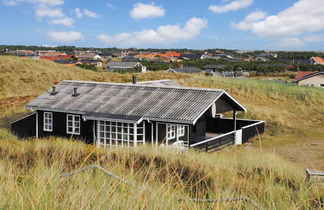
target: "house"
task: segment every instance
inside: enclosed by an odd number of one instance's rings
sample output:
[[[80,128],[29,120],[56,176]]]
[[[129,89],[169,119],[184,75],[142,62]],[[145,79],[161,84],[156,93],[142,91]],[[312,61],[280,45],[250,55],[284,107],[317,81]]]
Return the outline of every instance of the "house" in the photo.
[[[54,60],[55,63],[61,64],[69,66],[74,66],[78,63],[77,62],[76,60],[65,60],[62,59],[58,60]]]
[[[37,53],[31,50],[16,50],[15,52],[15,56],[24,57],[37,57],[38,55]]]
[[[168,72],[175,73],[181,73],[192,74],[199,73],[203,72],[203,70],[199,68],[195,67],[183,67],[183,65],[182,65],[178,68],[170,68],[166,71]]]
[[[296,75],[294,80],[293,83],[295,83],[299,85],[305,85],[317,87],[321,87],[324,88],[324,71],[310,72],[303,71],[299,71]]]
[[[319,57],[312,57],[309,59],[310,63],[310,64],[315,65],[324,65],[324,59]]]
[[[266,62],[271,60],[268,58],[259,56],[259,57],[256,58],[257,62],[258,61]]]
[[[103,58],[107,59],[111,59],[115,57],[116,57],[113,53],[107,52],[102,52],[98,54]]]
[[[91,60],[83,59],[78,61],[77,60],[76,64],[81,64],[90,65],[94,65],[98,67],[102,67],[103,66],[103,62],[100,60],[95,60],[89,59]]]
[[[123,59],[120,61],[125,62],[138,62],[138,58],[131,56],[128,55],[121,58]]]
[[[133,72],[131,71],[137,72],[139,71],[143,73],[146,72],[146,66],[143,66],[141,63],[137,62],[116,62],[112,61],[110,62],[109,62],[107,67],[109,72],[120,71],[126,71]]]
[[[226,69],[227,65],[221,64],[208,64],[204,66],[204,70],[207,72],[215,72],[224,71]]]
[[[198,60],[202,59],[202,55],[198,54],[181,54],[178,59],[179,60]]]
[[[159,81],[127,84],[65,80],[27,104],[26,108],[33,110],[33,114],[11,123],[12,131],[21,137],[35,136],[39,138],[50,136],[55,136],[79,139],[87,143],[103,147],[118,146],[134,147],[145,144],[169,146],[180,146],[184,148],[194,148],[209,151],[227,145],[244,143],[250,138],[264,131],[264,122],[260,121],[236,119],[237,112],[243,112],[247,109],[225,91],[217,89],[192,88],[175,85],[166,81],[161,81],[164,85],[159,85]],[[232,113],[233,118],[223,118],[222,113]]]

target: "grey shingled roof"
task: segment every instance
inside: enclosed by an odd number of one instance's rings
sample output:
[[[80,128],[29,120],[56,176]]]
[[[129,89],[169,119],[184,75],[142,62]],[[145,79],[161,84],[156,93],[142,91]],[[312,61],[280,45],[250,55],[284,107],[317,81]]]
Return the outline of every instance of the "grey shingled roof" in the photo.
[[[78,81],[70,81],[66,80],[59,83],[56,87],[57,94],[51,95],[51,89],[28,104],[25,107],[37,110],[44,110],[56,112],[76,113],[81,114],[87,119],[118,119],[138,122],[142,119],[170,122],[194,124],[198,119],[221,95],[225,94],[230,101],[231,99],[238,110],[245,111],[245,108],[229,96],[224,90],[174,87],[145,86],[138,84],[137,85],[125,84]],[[78,96],[72,96],[73,88],[77,87]]]
[[[167,87],[179,87],[183,86],[179,84],[173,81],[173,80],[166,79],[164,80],[155,80],[151,81],[137,82],[137,84],[145,86],[150,86]]]

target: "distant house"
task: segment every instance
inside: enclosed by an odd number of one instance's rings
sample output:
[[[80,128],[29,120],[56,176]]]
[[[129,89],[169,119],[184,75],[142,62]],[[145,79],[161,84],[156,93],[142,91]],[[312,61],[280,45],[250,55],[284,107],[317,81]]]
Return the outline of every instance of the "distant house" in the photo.
[[[31,50],[16,50],[15,53],[16,56],[23,57],[37,57],[38,55],[37,53]]]
[[[21,137],[35,136],[39,138],[54,136],[79,139],[86,143],[104,147],[136,147],[140,145],[146,145],[172,147],[180,147],[186,149],[192,148],[204,151],[213,151],[229,145],[245,143],[249,138],[264,132],[264,121],[236,119],[237,112],[245,112],[246,108],[224,90],[175,86],[167,81],[160,81],[165,85],[160,85],[158,81],[135,84],[125,84],[83,81],[73,81],[65,80],[27,104],[26,108],[33,110],[33,114],[12,123],[11,127],[14,133]],[[221,113],[231,113],[233,118],[223,118]]]
[[[61,59],[59,60],[54,60],[55,63],[62,64],[69,66],[75,66],[77,62],[76,60],[67,60]]]
[[[109,72],[120,71],[120,70],[127,71],[132,71],[136,72],[139,71],[143,73],[146,72],[146,66],[143,66],[141,63],[137,62],[114,62],[112,61],[108,63],[107,69]]]
[[[76,56],[79,60],[94,60],[97,55],[98,54],[92,53],[80,52],[82,53],[77,53]]]
[[[221,64],[208,64],[204,66],[204,70],[207,72],[217,72],[224,71],[226,69],[227,65]]]
[[[60,60],[64,60],[64,58],[57,56],[40,56],[39,59],[44,60],[55,61]]]
[[[102,52],[98,54],[102,57],[102,58],[109,59],[116,57],[117,56],[112,53],[108,52]]]
[[[202,59],[202,55],[198,54],[181,54],[178,59],[181,60],[198,60]]]
[[[125,62],[138,62],[138,58],[137,58],[133,56],[128,55],[121,58],[123,59],[120,61]]]
[[[324,71],[311,72],[299,71],[295,77],[295,80],[292,82],[300,85],[305,85],[317,87],[321,87],[324,88]]]
[[[256,60],[259,61],[264,61],[262,62],[270,61],[270,59],[265,57],[257,57]]]
[[[324,58],[316,57],[312,57],[309,59],[310,63],[310,64],[315,65],[324,65]]]
[[[77,64],[83,64],[90,65],[94,65],[98,67],[102,67],[103,66],[103,62],[100,60],[91,60],[84,59],[77,61]]]
[[[180,68],[170,68],[167,70],[168,72],[177,73],[195,74],[203,72],[203,70],[199,68],[195,67],[185,67],[181,66]]]

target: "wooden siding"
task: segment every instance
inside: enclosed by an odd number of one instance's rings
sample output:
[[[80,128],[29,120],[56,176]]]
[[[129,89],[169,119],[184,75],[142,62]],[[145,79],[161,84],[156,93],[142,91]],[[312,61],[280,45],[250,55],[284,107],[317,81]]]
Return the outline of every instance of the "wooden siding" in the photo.
[[[67,114],[74,114],[72,113],[68,113],[52,112],[53,114],[53,129],[51,132],[47,131],[44,131],[43,126],[43,115],[44,111],[37,111],[38,113],[38,129],[39,133],[38,134],[40,138],[50,136],[57,136],[61,137],[78,139],[82,140],[86,143],[92,144],[93,142],[93,131],[92,127],[93,125],[93,121],[89,120],[87,121],[83,121],[81,114],[80,116],[80,135],[75,135],[67,134],[67,125],[66,127],[67,119],[66,121]]]
[[[22,118],[11,123],[11,129],[16,136],[17,134],[17,137],[23,139],[36,136],[36,113],[33,113],[33,114],[26,116]]]

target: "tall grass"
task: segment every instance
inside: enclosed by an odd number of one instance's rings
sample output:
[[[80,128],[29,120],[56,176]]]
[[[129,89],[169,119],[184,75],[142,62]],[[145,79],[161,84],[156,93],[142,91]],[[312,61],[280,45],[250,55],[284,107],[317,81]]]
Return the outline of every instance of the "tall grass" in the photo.
[[[182,153],[167,149],[151,147],[141,147],[135,150],[117,148],[105,150],[76,142],[52,138],[45,140],[32,140],[19,142],[9,135],[0,145],[0,186],[2,193],[0,200],[0,208],[13,209],[19,208],[64,209],[112,208],[133,209],[140,208],[159,209],[182,208],[188,209],[225,208],[238,208],[255,209],[254,203],[246,201],[199,203],[194,202],[189,198],[213,198],[217,199],[247,196],[258,204],[258,208],[271,209],[307,209],[324,207],[324,189],[318,186],[305,184],[303,171],[288,164],[277,156],[256,151],[246,151],[234,148],[213,154],[197,153],[193,151]],[[60,177],[61,173],[77,169],[92,164],[98,164],[135,185],[134,187],[113,179],[100,171],[88,171],[68,177]],[[184,201],[178,201],[181,197]]]

